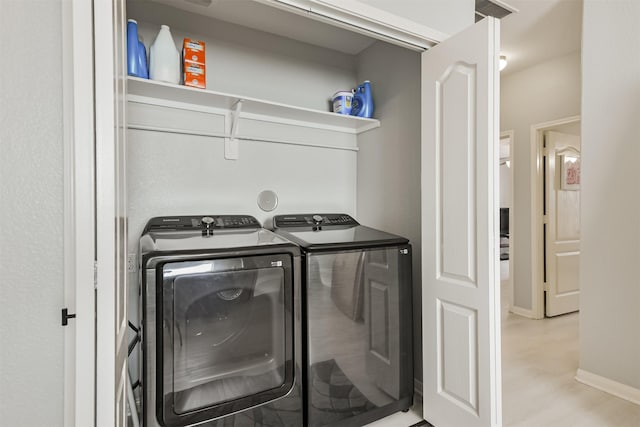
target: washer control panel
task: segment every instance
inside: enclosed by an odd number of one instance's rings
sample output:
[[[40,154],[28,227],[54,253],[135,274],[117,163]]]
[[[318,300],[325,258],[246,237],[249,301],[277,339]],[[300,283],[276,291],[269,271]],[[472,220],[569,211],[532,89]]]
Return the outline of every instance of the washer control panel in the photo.
[[[144,232],[155,231],[181,231],[196,230],[209,231],[225,229],[256,229],[261,228],[261,224],[252,216],[246,215],[200,215],[198,216],[184,216],[162,217],[156,217],[149,220],[145,228]]]
[[[360,225],[357,221],[347,214],[296,214],[294,215],[278,215],[273,218],[273,222],[274,228],[285,228],[317,226],[351,226]]]

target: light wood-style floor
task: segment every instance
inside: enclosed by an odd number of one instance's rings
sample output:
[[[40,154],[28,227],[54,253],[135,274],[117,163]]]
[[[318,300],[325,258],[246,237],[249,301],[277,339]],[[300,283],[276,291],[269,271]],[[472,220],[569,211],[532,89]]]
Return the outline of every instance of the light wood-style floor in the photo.
[[[640,406],[575,381],[579,358],[578,333],[579,312],[545,320],[530,320],[507,312],[509,297],[505,280],[502,284],[502,349],[503,427],[640,427]],[[379,427],[409,426],[421,419],[421,406],[419,402],[407,413],[399,413],[369,425]],[[503,274],[506,278],[505,264],[501,263]]]
[[[588,427],[640,427],[640,406],[575,381],[579,358],[578,333],[579,312],[545,320],[531,320],[503,311],[502,322],[503,426],[508,427],[516,426],[547,427],[567,427],[571,426]],[[504,298],[508,298],[504,283],[502,287]]]

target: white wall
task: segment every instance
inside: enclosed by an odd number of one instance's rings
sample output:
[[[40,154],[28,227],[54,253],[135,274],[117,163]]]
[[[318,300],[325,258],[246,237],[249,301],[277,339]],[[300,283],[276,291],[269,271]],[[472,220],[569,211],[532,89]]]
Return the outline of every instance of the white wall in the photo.
[[[61,2],[49,0],[0,1],[0,91],[2,102],[0,122],[0,303],[2,318],[0,325],[0,424],[10,426],[49,427],[61,426],[63,414],[63,329],[60,323],[60,310],[63,306],[63,154],[62,131],[62,51]]]
[[[531,126],[536,124],[580,114],[580,69],[581,63],[580,52],[572,54],[554,59],[506,76],[501,79],[501,131],[514,130],[514,136],[511,167],[514,167],[514,194],[513,207],[514,211],[512,228],[515,238],[512,243],[514,247],[514,306],[530,311],[532,306],[531,275],[531,229],[532,213],[530,186],[531,161],[530,138]]]
[[[583,18],[582,131],[582,219],[581,266],[580,369],[640,390],[640,287],[638,277],[638,262],[640,258],[640,171],[638,167],[640,156],[639,136],[640,132],[640,51],[638,47],[638,24],[640,20],[640,3],[636,1],[603,2],[599,0],[585,0]]]
[[[270,143],[255,141],[240,141],[239,160],[224,160],[224,139],[203,136],[181,135],[150,131],[130,130],[127,135],[128,141],[128,187],[129,247],[131,252],[136,252],[138,240],[147,220],[155,216],[205,214],[253,214],[262,224],[269,223],[272,216],[286,213],[323,212],[339,211],[355,215],[356,181],[356,152],[351,151]],[[319,143],[330,141],[335,146],[356,147],[355,136],[325,131],[306,129],[301,130],[291,126],[275,126],[272,130],[267,124],[244,121],[242,131],[253,135],[278,136],[283,139],[297,140],[295,136],[288,138],[286,133],[304,133],[304,140]],[[144,120],[157,126],[177,128],[205,128],[208,121],[213,132],[224,132],[221,126],[216,127],[212,114],[195,114],[172,110],[170,119],[165,116],[155,120]],[[257,205],[258,194],[264,190],[274,190],[279,198],[278,208],[268,213],[261,211]],[[149,108],[130,103],[130,121],[138,122],[141,115],[149,116]],[[257,128],[254,133],[246,129],[251,125]]]
[[[422,380],[421,333],[421,222],[420,159],[421,127],[420,54],[379,42],[360,53],[358,65],[358,81],[371,79],[375,108],[374,117],[381,117],[381,128],[359,135],[357,208],[359,221],[364,224],[406,237],[412,242],[413,256],[414,377]]]

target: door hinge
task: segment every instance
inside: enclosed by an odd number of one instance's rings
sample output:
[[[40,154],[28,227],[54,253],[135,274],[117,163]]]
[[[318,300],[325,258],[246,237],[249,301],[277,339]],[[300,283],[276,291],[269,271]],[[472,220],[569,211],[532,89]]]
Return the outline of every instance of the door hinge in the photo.
[[[547,292],[549,291],[549,284],[548,282],[544,282],[543,285],[543,290]]]
[[[93,280],[94,290],[97,289],[98,283],[98,265],[97,261],[94,261],[94,276]]]
[[[69,314],[67,308],[63,308],[61,311],[61,322],[62,326],[67,326],[68,324],[68,320],[71,319],[76,318],[76,314]]]

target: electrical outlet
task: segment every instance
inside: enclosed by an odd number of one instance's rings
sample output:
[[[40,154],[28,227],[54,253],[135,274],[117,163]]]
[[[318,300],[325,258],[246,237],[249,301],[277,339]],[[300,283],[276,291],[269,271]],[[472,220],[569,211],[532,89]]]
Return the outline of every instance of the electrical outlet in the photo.
[[[133,273],[137,272],[136,254],[132,253],[127,255],[127,270],[129,273]]]

